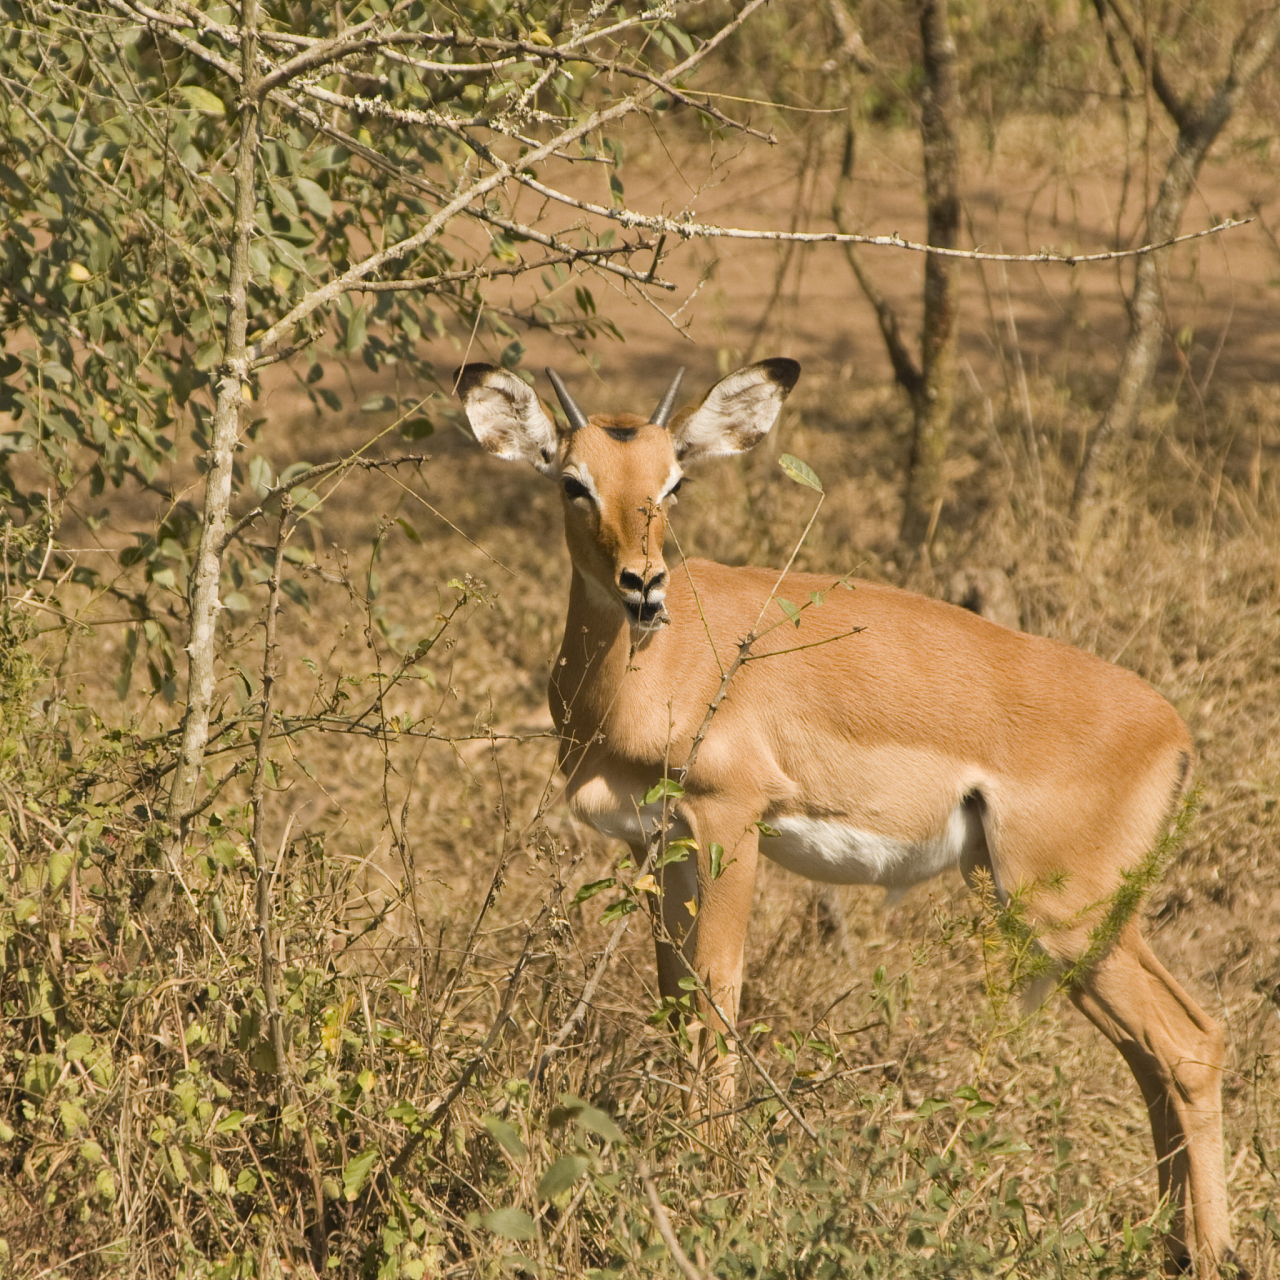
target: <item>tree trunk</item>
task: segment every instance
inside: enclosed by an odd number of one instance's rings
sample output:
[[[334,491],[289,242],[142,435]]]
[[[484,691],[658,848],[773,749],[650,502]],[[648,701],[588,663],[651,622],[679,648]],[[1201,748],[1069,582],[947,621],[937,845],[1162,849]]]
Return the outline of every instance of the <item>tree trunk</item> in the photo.
[[[945,496],[944,465],[949,446],[956,369],[957,315],[954,261],[931,253],[926,257],[919,391],[913,398],[913,433],[900,538],[911,550],[926,549]],[[959,148],[954,126],[957,95],[956,48],[947,20],[946,0],[922,0],[919,13],[924,69],[921,114],[928,244],[944,248],[955,248],[959,226]]]
[[[845,242],[841,246],[864,295],[873,308],[895,375],[895,380],[907,393],[913,404],[921,393],[922,377],[911,352],[902,336],[897,316],[891,304],[879,290],[867,271],[856,244]],[[850,101],[847,113],[841,168],[832,205],[833,219],[840,234],[851,234],[853,230],[847,215],[848,190],[852,183],[855,148],[855,109],[850,91]]]
[[[1147,243],[1160,243],[1176,236],[1204,159],[1232,115],[1240,99],[1273,55],[1280,32],[1280,4],[1273,5],[1251,29],[1241,33],[1235,43],[1227,76],[1204,108],[1197,109],[1177,98],[1136,29],[1117,5],[1110,5],[1163,105],[1178,125],[1177,140],[1147,221]],[[1164,250],[1138,258],[1130,307],[1130,334],[1122,359],[1115,395],[1088,440],[1073,489],[1069,514],[1079,533],[1092,525],[1099,495],[1098,471],[1111,440],[1129,436],[1141,411],[1161,350],[1165,331],[1162,282],[1169,251]]]
[[[237,444],[240,408],[249,365],[246,343],[250,240],[254,226],[255,176],[260,137],[257,86],[257,0],[244,0],[241,27],[241,75],[239,103],[239,151],[234,172],[235,206],[230,254],[225,347],[209,450],[201,537],[189,587],[190,607],[187,696],[179,758],[166,810],[170,833],[167,864],[158,867],[139,911],[141,930],[125,947],[125,967],[132,968],[169,912],[173,891],[173,871],[178,863],[195,802],[208,739],[215,675],[217,613],[220,609],[219,580],[228,523],[234,452]]]
[[[956,363],[957,313],[953,260],[931,254],[926,256],[920,360],[916,360],[903,337],[893,306],[875,285],[854,245],[844,244],[845,254],[863,293],[874,309],[897,382],[908,393],[912,408],[912,434],[900,538],[912,554],[927,550],[945,495],[944,466],[949,447]],[[945,0],[921,0],[919,11],[924,73],[920,110],[928,244],[955,248],[959,225],[959,148],[954,126],[957,95],[956,49],[947,21]],[[849,105],[841,169],[833,201],[833,218],[840,232],[850,231],[846,207],[853,174],[855,110],[851,83],[848,89]],[[866,52],[858,32],[839,0],[831,0],[832,17],[842,40],[839,60],[863,72],[883,74]]]
[[[195,804],[208,736],[215,680],[216,640],[220,576],[227,531],[234,456],[249,364],[246,342],[249,257],[256,202],[256,170],[260,140],[260,106],[257,95],[257,0],[243,0],[241,30],[241,77],[239,101],[239,148],[234,172],[235,202],[228,285],[225,342],[210,443],[201,538],[190,585],[191,608],[187,694],[179,761],[169,799],[168,819],[180,837]]]

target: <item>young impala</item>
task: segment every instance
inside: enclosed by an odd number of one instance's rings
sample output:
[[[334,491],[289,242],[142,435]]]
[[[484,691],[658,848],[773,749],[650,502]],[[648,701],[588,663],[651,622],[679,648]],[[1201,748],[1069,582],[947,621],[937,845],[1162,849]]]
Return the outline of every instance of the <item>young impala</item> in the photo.
[[[689,463],[749,450],[767,434],[800,372],[794,360],[772,359],[736,371],[673,416],[679,375],[653,415],[586,416],[551,373],[568,425],[559,431],[533,391],[511,372],[474,363],[459,371],[458,388],[476,438],[498,458],[528,462],[560,486],[573,571],[564,639],[548,690],[571,807],[599,831],[632,844],[639,860],[663,805],[642,802],[657,780],[674,773],[701,739],[675,808],[676,830],[696,842],[697,857],[665,868],[658,962],[661,991],[676,998],[688,964],[703,982],[702,1021],[730,1038],[736,1017],[758,854],[816,881],[907,888],[954,866],[971,882],[982,872],[1000,899],[1025,898],[1042,946],[1063,968],[1080,959],[1125,874],[1142,865],[1169,825],[1186,786],[1192,754],[1187,730],[1171,706],[1132,673],[1062,644],[1003,628],[956,607],[869,581],[831,590],[833,580],[690,560],[669,568],[662,553],[668,512]],[[1162,1192],[1177,1206],[1170,1261],[1206,1276],[1231,1258],[1221,1131],[1222,1032],[1165,970],[1129,919],[1102,955],[1074,978],[1070,997],[1126,1058],[1149,1109]],[[763,631],[709,722],[703,722],[742,639]],[[826,591],[825,600],[791,618],[772,594],[793,602]],[[732,1096],[732,1057],[716,1073],[720,1103]]]

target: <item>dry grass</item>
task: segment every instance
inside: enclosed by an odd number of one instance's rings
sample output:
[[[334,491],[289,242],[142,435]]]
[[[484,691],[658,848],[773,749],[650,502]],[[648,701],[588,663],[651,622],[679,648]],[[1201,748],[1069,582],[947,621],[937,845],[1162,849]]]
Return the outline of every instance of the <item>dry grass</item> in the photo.
[[[1270,1055],[1276,1052],[1280,870],[1276,857],[1280,792],[1280,572],[1280,420],[1263,397],[1224,398],[1200,418],[1157,406],[1111,485],[1116,497],[1087,552],[1069,542],[1060,513],[1070,457],[1090,414],[1046,382],[1033,388],[1035,467],[1017,410],[972,399],[964,408],[957,455],[969,459],[929,571],[916,570],[911,585],[940,592],[955,565],[1000,567],[1009,574],[1026,628],[1074,643],[1139,671],[1179,706],[1197,741],[1205,803],[1189,847],[1149,903],[1149,930],[1166,961],[1229,1030],[1227,1154],[1243,1259],[1260,1276],[1274,1270],[1276,1240],[1259,1216],[1275,1199],[1280,1121]],[[393,484],[352,482],[325,515],[324,540],[352,550],[389,528],[378,557],[386,626],[422,635],[450,581],[468,574],[490,585],[450,628],[453,646],[426,664],[433,674],[386,708],[449,734],[519,734],[529,740],[444,744],[335,737],[308,742],[303,752],[323,789],[297,777],[276,804],[328,838],[329,856],[350,861],[365,897],[350,904],[351,922],[383,907],[405,883],[405,864],[389,847],[401,821],[417,885],[418,923],[401,909],[366,955],[371,976],[429,966],[438,989],[465,943],[497,864],[504,863],[501,891],[475,938],[466,980],[446,1004],[460,1034],[487,1032],[530,921],[549,903],[555,914],[537,940],[539,959],[490,1080],[522,1078],[586,979],[602,946],[601,897],[569,909],[576,888],[615,873],[621,853],[544,803],[555,760],[541,691],[556,648],[567,573],[554,492],[535,476],[490,461],[458,434],[433,440],[429,501],[482,545],[471,547]],[[869,1122],[895,1130],[903,1151],[938,1153],[956,1120],[918,1119],[920,1104],[968,1089],[993,1102],[1004,1152],[989,1165],[999,1186],[1019,1178],[1032,1238],[1068,1218],[1104,1259],[1122,1250],[1123,1224],[1150,1218],[1154,1183],[1144,1109],[1123,1063],[1061,1000],[1016,1029],[989,993],[999,984],[972,938],[974,910],[957,879],[925,886],[888,911],[873,890],[822,896],[775,868],[763,870],[753,925],[742,1016],[769,1027],[751,1040],[777,1079],[789,1075],[778,1049],[797,1037],[799,1072],[830,1081],[802,1099],[813,1123],[855,1135]],[[892,392],[826,380],[820,371],[800,390],[767,454],[702,475],[678,511],[681,545],[725,560],[778,562],[803,521],[804,498],[772,466],[783,448],[808,459],[832,495],[800,559],[805,566],[900,578],[893,560],[903,417]],[[636,923],[607,973],[581,1035],[535,1094],[505,1104],[533,1132],[562,1090],[609,1107],[696,1197],[707,1195],[707,1173],[670,1146],[677,1091],[654,1083],[680,1075],[670,1042],[641,1021],[657,1001],[645,927]],[[365,618],[340,585],[314,583],[311,614],[289,613],[289,700],[300,707],[313,677],[299,662],[307,654],[330,672],[369,666]],[[745,1080],[776,1118],[744,1139],[725,1212],[764,1238],[780,1119],[761,1081]],[[459,1100],[453,1136],[477,1134],[494,1085]],[[890,1208],[912,1202],[903,1168],[884,1190]],[[594,1256],[588,1238],[564,1254],[571,1274]],[[1099,1264],[1080,1241],[1067,1271]],[[420,543],[387,520],[411,521]],[[975,1164],[959,1181],[983,1186]],[[695,1211],[688,1229],[711,1229]]]
[[[555,751],[543,689],[559,643],[568,572],[555,491],[531,473],[492,461],[442,415],[422,472],[346,476],[298,540],[311,554],[295,574],[310,600],[285,607],[280,708],[294,718],[333,704],[347,723],[311,726],[279,747],[267,829],[283,849],[275,910],[302,1114],[280,1107],[257,1002],[251,871],[233,848],[245,821],[243,790],[216,804],[231,862],[203,865],[219,834],[207,831],[185,871],[190,897],[154,957],[123,973],[124,928],[146,885],[147,827],[127,812],[87,854],[78,917],[44,876],[45,845],[17,829],[36,803],[5,775],[13,884],[39,906],[33,917],[6,905],[5,1147],[11,1162],[0,1200],[14,1275],[281,1275],[304,1268],[314,1169],[322,1183],[336,1275],[670,1275],[639,1170],[654,1168],[673,1225],[695,1268],[715,1275],[1145,1275],[1160,1270],[1150,1141],[1141,1100],[1121,1060],[1059,999],[1027,1021],[999,998],[1001,973],[982,946],[985,925],[957,879],[937,880],[886,910],[877,890],[822,893],[774,868],[763,868],[752,925],[742,1011],[752,1047],[822,1135],[811,1144],[760,1079],[743,1073],[750,1105],[730,1149],[710,1155],[681,1115],[681,1058],[669,1034],[645,1022],[657,1000],[648,930],[636,914],[581,1025],[533,1085],[528,1076],[599,962],[612,892],[571,905],[579,887],[615,875],[623,851],[578,826],[555,800]],[[1275,1076],[1280,986],[1280,414],[1273,384],[1218,383],[1206,404],[1166,383],[1109,480],[1112,499],[1087,548],[1071,540],[1062,512],[1079,443],[1107,389],[1102,375],[1031,373],[1027,405],[1002,390],[996,361],[974,367],[958,412],[954,492],[928,566],[903,573],[896,547],[906,417],[895,392],[819,345],[776,433],[755,457],[705,470],[681,497],[676,530],[685,551],[733,562],[782,562],[808,508],[774,463],[784,449],[809,461],[830,495],[797,564],[888,579],[941,595],[956,568],[995,567],[1008,576],[1025,629],[1073,643],[1140,672],[1181,710],[1197,743],[1204,804],[1186,851],[1151,897],[1146,918],[1156,951],[1228,1030],[1227,1163],[1242,1261],[1260,1278],[1280,1268],[1280,1105]],[[162,699],[113,702],[122,638],[108,628],[31,642],[63,701],[35,711],[33,741],[86,705],[140,737],[174,720]],[[323,429],[283,392],[267,401],[272,462],[329,458],[369,437],[368,417]],[[228,615],[224,714],[253,713],[261,657],[260,586],[246,585],[253,609]],[[658,380],[638,366],[611,384],[612,406],[650,403]],[[376,706],[380,677],[449,619],[428,655]],[[22,1021],[44,973],[62,1004]],[[95,1047],[70,1051],[73,1013]],[[393,1184],[390,1163],[420,1138]],[[40,811],[55,818],[71,801],[53,796]],[[229,922],[215,937],[213,899]]]

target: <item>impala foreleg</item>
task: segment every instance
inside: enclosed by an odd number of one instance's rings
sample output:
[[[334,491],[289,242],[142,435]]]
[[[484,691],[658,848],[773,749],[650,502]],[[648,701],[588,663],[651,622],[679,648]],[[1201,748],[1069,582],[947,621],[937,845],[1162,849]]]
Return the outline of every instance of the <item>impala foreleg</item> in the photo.
[[[692,824],[699,848],[697,868],[699,892],[694,969],[700,985],[698,1007],[700,1024],[696,1045],[696,1091],[690,1102],[701,1101],[710,1117],[717,1117],[733,1107],[737,1061],[736,1028],[742,984],[744,947],[753,899],[758,855],[758,833],[754,825],[738,813],[713,820],[695,820]]]
[[[691,855],[680,860],[667,863],[657,874],[660,892],[654,915],[655,945],[660,995],[666,1000],[677,1001],[689,995],[686,981],[693,971],[697,932],[696,914],[698,897],[697,864]],[[644,855],[644,850],[635,850],[637,864]]]
[[[1176,1211],[1169,1243],[1171,1270],[1185,1271],[1192,1267],[1200,1278],[1217,1275],[1223,1264],[1233,1262],[1223,1159],[1221,1108],[1221,1079],[1225,1053],[1222,1030],[1175,981],[1156,958],[1132,924],[1072,992],[1074,1002],[1120,1050],[1139,1084],[1151,1121],[1162,1197],[1167,1194]]]

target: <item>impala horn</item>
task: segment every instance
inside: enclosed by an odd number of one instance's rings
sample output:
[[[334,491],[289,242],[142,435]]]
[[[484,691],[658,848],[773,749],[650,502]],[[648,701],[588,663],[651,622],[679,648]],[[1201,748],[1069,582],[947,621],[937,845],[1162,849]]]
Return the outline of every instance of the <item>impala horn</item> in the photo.
[[[650,420],[652,424],[664,427],[668,425],[674,407],[677,394],[685,372],[685,367],[681,366],[677,372],[663,398],[655,410]]]
[[[573,399],[567,388],[557,373],[550,368],[546,368],[545,372],[551,382],[568,421],[570,431],[575,432],[588,424],[587,417]]]

